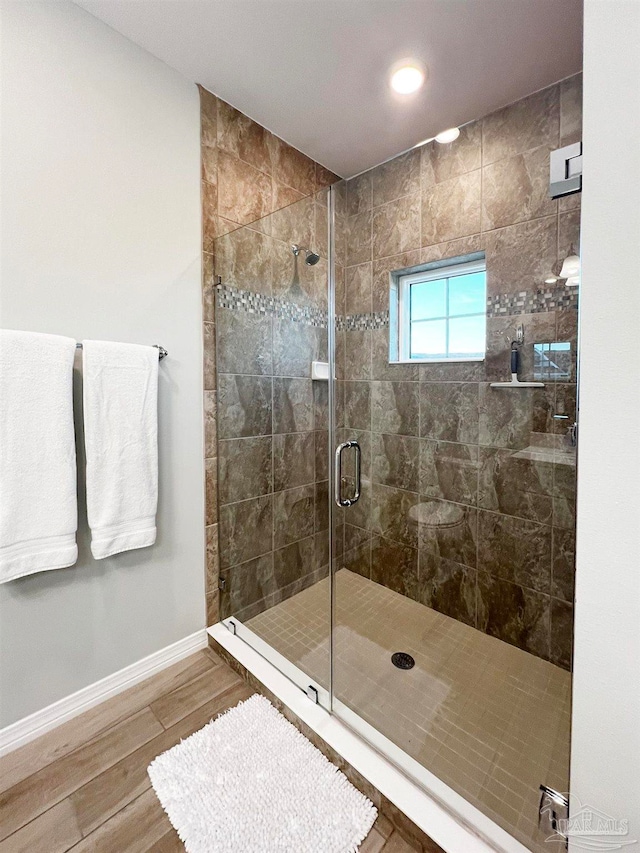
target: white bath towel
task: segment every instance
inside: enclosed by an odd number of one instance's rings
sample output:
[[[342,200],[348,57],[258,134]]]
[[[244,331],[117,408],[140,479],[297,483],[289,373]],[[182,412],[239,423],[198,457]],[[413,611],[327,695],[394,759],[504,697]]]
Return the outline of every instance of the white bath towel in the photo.
[[[95,559],[102,559],[120,552],[149,546],[155,543],[158,475],[157,419],[158,349],[148,346],[96,341],[83,341],[83,388],[88,522],[91,529],[91,550]]]
[[[77,559],[76,531],[77,527],[76,464],[72,393],[75,340],[61,336],[0,329],[0,584],[32,573],[71,566]]]

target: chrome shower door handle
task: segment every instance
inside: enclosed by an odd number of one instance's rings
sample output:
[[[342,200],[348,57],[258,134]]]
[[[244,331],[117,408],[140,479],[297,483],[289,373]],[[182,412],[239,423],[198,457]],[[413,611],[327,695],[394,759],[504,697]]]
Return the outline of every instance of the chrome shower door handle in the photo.
[[[335,494],[334,496],[336,504],[341,507],[348,507],[353,505],[359,500],[361,492],[361,449],[357,441],[349,441],[341,443],[336,449],[335,454],[334,482]],[[355,449],[355,487],[354,492],[351,498],[342,498],[342,454],[345,450],[351,448]]]

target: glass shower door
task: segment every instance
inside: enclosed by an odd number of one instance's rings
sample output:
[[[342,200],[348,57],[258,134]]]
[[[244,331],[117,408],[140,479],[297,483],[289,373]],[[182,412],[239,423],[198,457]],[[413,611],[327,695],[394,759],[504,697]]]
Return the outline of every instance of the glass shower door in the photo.
[[[329,708],[330,682],[329,476],[328,289],[328,190],[324,190],[242,227],[232,227],[213,242],[214,266],[217,278],[216,311],[220,573],[220,613],[227,626],[269,659],[313,697]]]
[[[534,185],[541,201],[533,213],[519,177],[519,146],[534,146],[537,122],[579,105],[579,81],[571,80],[549,90],[462,130],[460,140],[444,147],[430,142],[351,180],[335,198],[336,298],[334,449],[346,443],[336,481],[336,537],[333,564],[333,711],[421,784],[434,792],[448,786],[447,802],[468,818],[469,808],[491,820],[531,850],[564,849],[537,828],[541,785],[568,792],[576,450],[577,289],[554,274],[579,245],[579,195],[558,201],[548,198],[548,149],[543,146],[521,156],[541,162]],[[415,347],[405,344],[413,322],[421,338]],[[459,284],[463,272],[470,283],[466,289]],[[532,136],[523,133],[525,115]],[[420,295],[408,290],[420,281]]]

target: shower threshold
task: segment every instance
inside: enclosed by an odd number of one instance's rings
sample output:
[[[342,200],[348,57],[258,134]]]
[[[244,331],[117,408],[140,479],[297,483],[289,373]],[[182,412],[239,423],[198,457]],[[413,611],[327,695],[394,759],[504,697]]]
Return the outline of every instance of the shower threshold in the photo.
[[[540,782],[565,790],[568,760],[559,754],[568,742],[570,675],[565,671],[342,568],[336,574],[333,709],[331,716],[328,664],[329,620],[323,605],[328,599],[329,577],[243,623],[231,618],[237,637],[221,624],[214,628],[238,650],[249,650],[260,668],[269,663],[302,700],[302,707],[345,727],[363,744],[385,758],[388,773],[391,764],[458,823],[462,821],[471,833],[484,838],[489,845],[477,849],[560,851],[561,845],[547,841],[536,828],[538,789]],[[416,667],[404,671],[392,666],[391,653],[401,650],[415,656]],[[310,685],[317,689],[319,706],[314,706],[304,694]],[[405,813],[407,809],[374,780],[369,780]],[[425,832],[435,838],[432,827],[409,815]],[[370,778],[337,746],[344,758]],[[472,850],[468,843],[450,848]]]

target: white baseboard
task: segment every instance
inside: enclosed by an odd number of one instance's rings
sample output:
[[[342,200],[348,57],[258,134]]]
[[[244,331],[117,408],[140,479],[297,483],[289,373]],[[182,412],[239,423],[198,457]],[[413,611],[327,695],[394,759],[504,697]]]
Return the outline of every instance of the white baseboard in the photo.
[[[154,653],[20,720],[0,730],[0,756],[4,755],[36,738],[61,724],[162,670],[170,665],[207,646],[207,632],[204,628]]]

